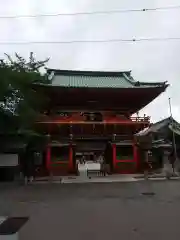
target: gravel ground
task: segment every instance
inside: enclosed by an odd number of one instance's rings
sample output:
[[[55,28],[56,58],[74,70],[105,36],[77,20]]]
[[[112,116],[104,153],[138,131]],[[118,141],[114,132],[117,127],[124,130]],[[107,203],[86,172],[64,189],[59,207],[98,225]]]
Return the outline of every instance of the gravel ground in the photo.
[[[93,239],[93,240],[120,239],[127,240],[136,239],[141,240],[164,239],[179,240],[180,230],[178,224],[180,221],[180,181],[144,181],[128,183],[110,183],[88,184],[43,184],[27,186],[18,186],[14,184],[0,184],[0,216],[29,216],[30,220],[20,232],[20,240],[54,240],[59,239],[70,240],[68,239],[79,240],[84,239],[88,240]]]

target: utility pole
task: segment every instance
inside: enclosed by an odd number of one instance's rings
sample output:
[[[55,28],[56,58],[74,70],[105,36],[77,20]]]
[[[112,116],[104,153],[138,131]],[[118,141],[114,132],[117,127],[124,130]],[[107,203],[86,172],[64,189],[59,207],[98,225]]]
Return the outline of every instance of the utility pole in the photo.
[[[169,98],[169,107],[171,120],[172,130],[173,145],[174,153],[175,163],[177,160],[177,149],[176,145],[175,134],[173,130],[174,123],[172,115],[171,100],[171,98]],[[174,168],[173,169],[174,171]]]

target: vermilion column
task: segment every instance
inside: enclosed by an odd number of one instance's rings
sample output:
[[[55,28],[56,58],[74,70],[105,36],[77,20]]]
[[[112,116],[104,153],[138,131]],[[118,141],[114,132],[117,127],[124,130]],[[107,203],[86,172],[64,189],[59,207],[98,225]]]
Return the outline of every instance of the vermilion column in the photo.
[[[136,171],[138,169],[139,165],[138,151],[136,144],[134,142],[133,147],[134,156],[134,160],[136,163]]]
[[[73,168],[73,152],[72,145],[70,145],[69,148],[69,170],[72,170]]]
[[[46,152],[46,167],[49,171],[50,170],[51,160],[51,148],[48,144]]]
[[[116,144],[114,144],[112,145],[113,155],[113,172],[116,168]]]

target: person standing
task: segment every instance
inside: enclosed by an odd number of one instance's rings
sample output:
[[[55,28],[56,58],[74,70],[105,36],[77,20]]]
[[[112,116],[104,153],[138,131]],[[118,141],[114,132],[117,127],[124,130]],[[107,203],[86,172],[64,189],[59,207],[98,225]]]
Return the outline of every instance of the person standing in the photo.
[[[151,162],[152,158],[152,153],[149,149],[148,151],[145,151],[145,155],[144,168],[144,177],[147,181],[148,180],[149,174],[149,173],[152,169],[152,160]]]
[[[81,163],[84,164],[85,164],[85,156],[83,155],[81,159]]]
[[[28,180],[31,184],[34,179],[35,171],[35,165],[34,161],[35,159],[35,155],[33,151],[30,151],[27,157],[27,162],[28,176]]]
[[[106,167],[103,155],[102,154],[99,156],[100,170],[101,175],[106,176]]]
[[[19,170],[20,180],[23,180],[25,178],[24,167],[25,169],[24,165],[25,153],[23,150],[22,152],[20,152],[18,156],[19,166]]]
[[[22,172],[25,184],[27,185],[27,183],[32,182],[34,177],[34,153],[27,148],[25,152],[23,152],[22,156],[21,154],[20,160],[21,172]]]

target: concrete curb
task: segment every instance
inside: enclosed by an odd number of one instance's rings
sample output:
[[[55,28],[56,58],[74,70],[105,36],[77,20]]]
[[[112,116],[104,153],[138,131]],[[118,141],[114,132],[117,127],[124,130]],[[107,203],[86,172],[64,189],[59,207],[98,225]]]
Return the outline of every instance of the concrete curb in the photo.
[[[61,178],[63,179],[61,181],[57,180],[47,181],[41,181],[33,182],[32,184],[51,184],[73,184],[96,183],[126,183],[131,182],[146,181],[162,181],[179,180],[180,178],[178,177],[173,177],[168,180],[167,178],[163,177],[149,177],[148,180],[147,180],[143,177],[133,177],[131,178],[110,178],[112,179],[106,178],[93,178],[89,179],[84,178],[66,179]]]
[[[19,238],[19,232],[24,225],[28,220],[30,218],[26,217],[0,217],[0,240],[18,240]]]

